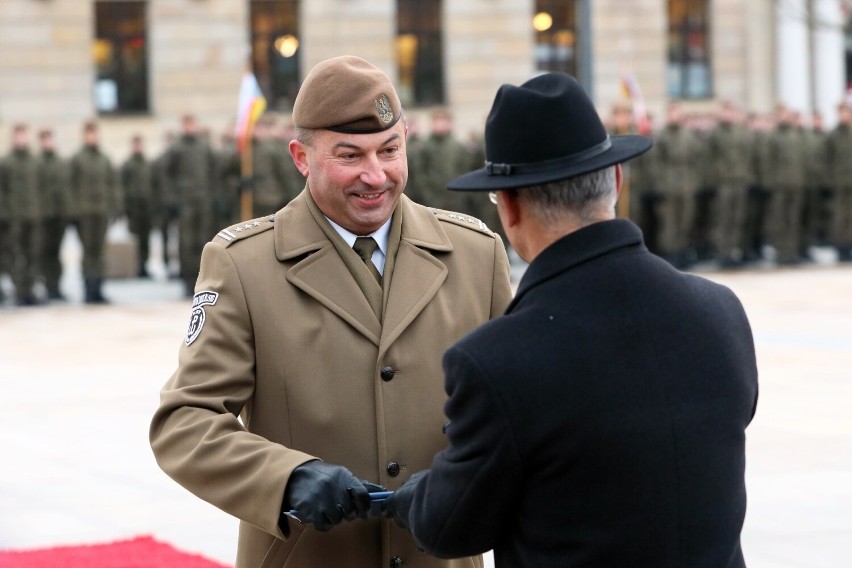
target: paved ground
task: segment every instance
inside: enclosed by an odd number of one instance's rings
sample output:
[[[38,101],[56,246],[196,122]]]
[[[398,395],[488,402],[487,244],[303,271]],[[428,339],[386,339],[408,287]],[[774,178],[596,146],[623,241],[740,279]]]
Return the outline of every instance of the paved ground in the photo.
[[[81,306],[77,272],[72,269],[79,256],[71,238],[64,253],[69,269],[63,284],[73,300],[66,305],[24,309],[0,308],[0,384],[5,402],[0,425],[0,548],[22,548],[104,541],[147,533],[218,560],[233,561],[236,521],[184,491],[158,469],[147,445],[147,425],[157,403],[158,389],[172,371],[190,310],[176,283],[166,281],[162,266],[151,267],[158,278],[152,281],[109,281],[105,293],[115,301],[110,307]],[[806,269],[762,270],[738,273],[704,273],[710,278],[731,286],[744,302],[754,327],[761,377],[761,396],[757,416],[748,433],[748,473],[749,507],[742,541],[750,568],[832,568],[851,565],[852,553],[852,360],[852,268],[819,266]]]

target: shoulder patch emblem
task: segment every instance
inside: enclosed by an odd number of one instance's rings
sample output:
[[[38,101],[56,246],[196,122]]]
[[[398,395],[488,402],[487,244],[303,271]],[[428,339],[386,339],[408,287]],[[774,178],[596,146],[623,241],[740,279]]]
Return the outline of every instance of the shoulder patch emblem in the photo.
[[[215,305],[219,296],[218,292],[206,291],[196,293],[193,297],[192,310],[188,327],[185,339],[185,343],[188,347],[197,339],[201,332],[206,320],[206,313],[203,307]]]

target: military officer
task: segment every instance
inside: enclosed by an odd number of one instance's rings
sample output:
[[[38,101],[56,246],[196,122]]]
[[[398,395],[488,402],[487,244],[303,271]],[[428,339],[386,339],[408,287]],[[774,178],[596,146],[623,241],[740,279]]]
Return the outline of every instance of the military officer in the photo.
[[[430,134],[423,143],[419,153],[419,186],[411,188],[418,192],[412,195],[413,199],[425,205],[441,209],[456,210],[472,213],[465,197],[446,192],[446,182],[469,169],[471,159],[468,151],[454,135],[454,121],[451,112],[445,108],[436,108],[431,111]]]
[[[289,156],[289,149],[284,153],[286,146],[274,138],[275,121],[273,117],[268,118],[262,117],[253,130],[251,140],[251,159],[252,163],[251,176],[246,182],[250,183],[252,195],[252,216],[257,217],[273,213],[292,199],[303,187],[303,183],[296,187],[292,171],[292,160]],[[240,175],[243,157],[235,151],[231,155],[225,172],[231,176]]]
[[[130,231],[136,238],[138,266],[137,275],[141,278],[149,277],[146,266],[150,250],[149,244],[150,234],[153,224],[153,212],[151,196],[151,166],[145,155],[143,138],[139,135],[134,135],[131,139],[131,154],[122,165],[120,172],[125,207]]]
[[[83,146],[70,160],[70,182],[72,211],[83,248],[83,272],[86,303],[97,304],[108,302],[103,295],[102,286],[105,275],[105,254],[106,236],[109,220],[121,214],[121,204],[120,187],[117,173],[109,157],[100,150],[98,127],[94,121],[84,123],[83,136]]]
[[[386,74],[364,59],[346,55],[321,62],[305,77],[292,113],[299,132],[288,149],[307,182],[306,190],[277,213],[222,230],[204,249],[191,320],[175,372],[166,384],[150,429],[152,448],[161,467],[186,488],[241,520],[237,567],[456,567],[483,566],[481,557],[444,561],[419,552],[411,536],[387,520],[368,517],[367,479],[393,490],[424,466],[443,444],[441,354],[450,343],[503,311],[511,298],[507,257],[502,241],[475,218],[416,205],[402,193],[407,179],[405,118],[396,92]],[[292,508],[302,524],[287,514]]]
[[[38,166],[38,184],[42,213],[41,239],[42,245],[40,258],[41,272],[49,300],[66,300],[60,289],[60,281],[62,273],[62,266],[60,258],[60,248],[68,223],[69,191],[69,180],[68,163],[56,153],[54,132],[50,129],[42,129],[39,133],[39,141],[41,149]]]
[[[668,104],[666,125],[656,136],[653,150],[662,165],[659,172],[661,178],[659,184],[662,201],[658,209],[660,213],[659,244],[661,254],[675,266],[679,268],[686,268],[694,257],[690,249],[690,239],[695,220],[695,199],[701,181],[695,166],[695,158],[698,152],[698,141],[693,131],[685,126],[685,118],[681,104],[675,100]]]
[[[767,215],[767,235],[776,252],[776,261],[780,264],[795,264],[801,261],[800,252],[800,236],[802,228],[801,214],[805,179],[806,155],[801,131],[796,127],[794,113],[788,109],[781,110],[777,127],[768,140],[768,150],[771,162],[769,186],[770,194]]]
[[[199,270],[201,249],[210,236],[211,230],[212,205],[216,191],[215,184],[218,179],[216,157],[209,143],[200,131],[194,114],[188,113],[182,117],[182,133],[169,148],[164,159],[164,172],[167,180],[166,188],[174,191],[179,203],[178,242],[180,266],[179,274],[184,286],[184,291],[187,296],[192,296],[192,292]]]
[[[33,290],[39,270],[38,263],[40,248],[41,211],[37,183],[37,159],[32,153],[29,147],[29,130],[27,124],[14,124],[12,131],[12,148],[8,155],[0,162],[0,186],[7,188],[11,235],[11,275],[15,290],[17,306],[29,306],[41,303]]]
[[[838,123],[828,136],[825,146],[826,164],[832,189],[832,200],[831,239],[837,250],[839,262],[852,262],[852,159],[852,107],[847,103],[841,103],[838,107]]]
[[[711,132],[708,142],[709,157],[714,169],[714,178],[717,192],[711,207],[712,238],[716,258],[724,268],[741,264],[744,245],[744,232],[747,197],[752,170],[753,135],[745,128],[743,112],[729,101],[724,101],[720,106],[717,126]]]

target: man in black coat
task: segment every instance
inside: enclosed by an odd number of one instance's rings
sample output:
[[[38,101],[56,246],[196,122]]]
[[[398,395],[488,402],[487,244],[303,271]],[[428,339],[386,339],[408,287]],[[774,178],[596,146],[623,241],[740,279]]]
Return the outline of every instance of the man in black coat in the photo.
[[[682,273],[646,250],[640,230],[629,221],[614,218],[614,207],[621,181],[620,163],[649,149],[650,141],[638,136],[608,137],[588,96],[571,76],[550,72],[517,87],[504,85],[497,94],[486,128],[486,167],[451,181],[450,190],[491,191],[508,238],[515,249],[530,264],[505,315],[478,328],[451,347],[444,356],[448,447],[435,456],[431,469],[416,474],[385,502],[385,513],[411,530],[422,549],[439,557],[471,555],[493,549],[497,567],[744,567],[740,538],[745,511],[745,430],[754,415],[757,398],[757,375],[753,339],[743,306],[729,289],[699,277]]]

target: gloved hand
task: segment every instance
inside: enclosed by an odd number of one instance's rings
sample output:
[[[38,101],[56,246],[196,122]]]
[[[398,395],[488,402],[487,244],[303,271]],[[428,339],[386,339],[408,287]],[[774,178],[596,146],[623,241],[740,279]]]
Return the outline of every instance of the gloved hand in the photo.
[[[419,482],[421,482],[429,472],[429,470],[423,470],[414,474],[399,488],[389,497],[384,501],[382,506],[384,515],[389,518],[393,518],[397,526],[405,529],[409,529],[409,521],[408,517],[415,490]]]
[[[292,473],[285,489],[283,505],[283,514],[295,509],[297,518],[302,522],[313,524],[315,529],[325,532],[343,521],[358,518],[366,519],[370,511],[371,505],[369,494],[370,489],[346,468],[338,465],[328,464],[317,459],[298,466]]]

